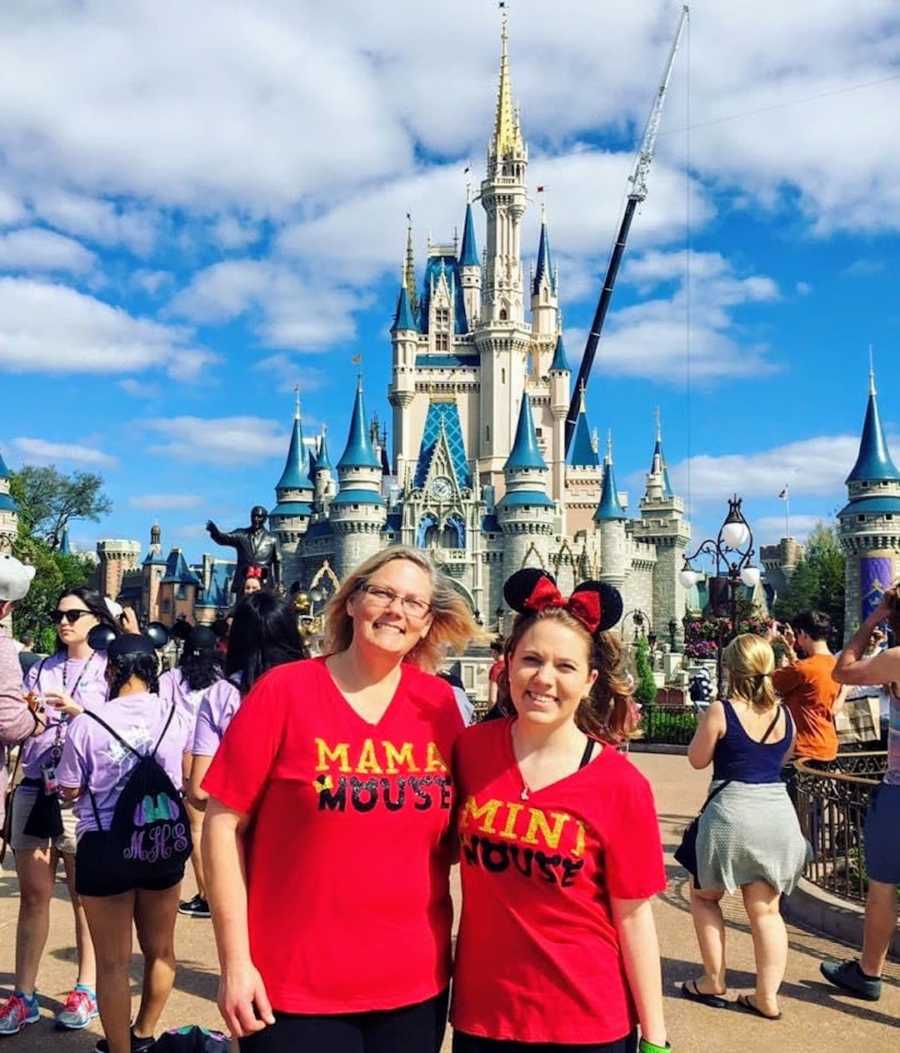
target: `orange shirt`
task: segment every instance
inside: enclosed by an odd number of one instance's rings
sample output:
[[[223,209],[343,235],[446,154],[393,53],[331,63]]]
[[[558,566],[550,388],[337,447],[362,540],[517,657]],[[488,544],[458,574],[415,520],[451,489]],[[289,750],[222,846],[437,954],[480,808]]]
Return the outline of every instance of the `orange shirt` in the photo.
[[[795,755],[800,758],[829,761],[837,757],[838,741],[833,719],[833,706],[842,687],[831,678],[837,659],[831,654],[816,654],[811,657],[799,660],[792,665],[774,672],[773,681],[776,690],[788,707],[796,725]]]

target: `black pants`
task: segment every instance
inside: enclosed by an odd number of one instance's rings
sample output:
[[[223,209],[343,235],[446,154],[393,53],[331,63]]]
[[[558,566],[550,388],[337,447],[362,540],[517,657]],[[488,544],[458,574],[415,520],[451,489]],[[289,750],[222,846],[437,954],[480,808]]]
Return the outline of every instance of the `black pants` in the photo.
[[[453,1039],[453,1053],[567,1053],[637,1053],[637,1036],[636,1032],[624,1038],[611,1043],[566,1045],[545,1043],[522,1043],[514,1041],[500,1041],[472,1036],[455,1031]]]
[[[240,1040],[241,1053],[439,1053],[447,1022],[448,991],[427,1001],[392,1010],[336,1015],[315,1016],[275,1013],[276,1023],[249,1037]]]

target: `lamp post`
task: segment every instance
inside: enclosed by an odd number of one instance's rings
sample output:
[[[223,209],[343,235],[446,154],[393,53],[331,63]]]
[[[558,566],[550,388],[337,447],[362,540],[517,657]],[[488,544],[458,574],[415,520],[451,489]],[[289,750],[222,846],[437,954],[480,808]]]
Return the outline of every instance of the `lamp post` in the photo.
[[[676,636],[678,625],[677,621],[673,618],[668,621],[667,629],[669,636],[670,650],[674,653],[676,644]]]
[[[724,581],[728,591],[729,627],[727,632],[719,631],[717,641],[717,677],[720,694],[725,690],[722,666],[722,649],[737,634],[738,590],[742,584],[752,589],[760,582],[760,569],[752,565],[754,551],[752,531],[741,510],[742,500],[735,494],[728,502],[728,513],[715,539],[710,538],[703,541],[692,555],[684,557],[684,563],[680,575],[681,584],[688,590],[699,580],[700,574],[693,568],[693,561],[702,555],[711,556],[715,563],[715,581]],[[710,588],[710,605],[719,625],[718,605],[719,593]]]

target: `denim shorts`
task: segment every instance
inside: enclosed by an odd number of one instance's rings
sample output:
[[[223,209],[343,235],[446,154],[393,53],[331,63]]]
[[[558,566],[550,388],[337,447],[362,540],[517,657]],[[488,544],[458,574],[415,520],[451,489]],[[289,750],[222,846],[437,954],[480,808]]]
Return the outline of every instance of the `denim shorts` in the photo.
[[[870,878],[883,883],[894,885],[900,884],[900,785],[881,784],[873,794],[866,816],[864,828],[865,856],[866,868]]]

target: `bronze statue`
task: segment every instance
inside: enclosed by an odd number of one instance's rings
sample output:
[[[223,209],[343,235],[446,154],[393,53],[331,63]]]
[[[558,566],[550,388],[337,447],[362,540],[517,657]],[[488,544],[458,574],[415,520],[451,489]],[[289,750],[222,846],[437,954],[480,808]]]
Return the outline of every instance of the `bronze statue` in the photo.
[[[275,589],[281,589],[281,554],[279,540],[264,527],[269,514],[263,506],[254,506],[250,512],[251,525],[247,528],[239,528],[229,533],[222,533],[212,520],[208,521],[206,527],[212,539],[219,545],[234,547],[237,553],[237,565],[232,584],[232,591],[239,596],[243,593],[244,582],[250,572],[251,576],[260,577],[265,586]]]

